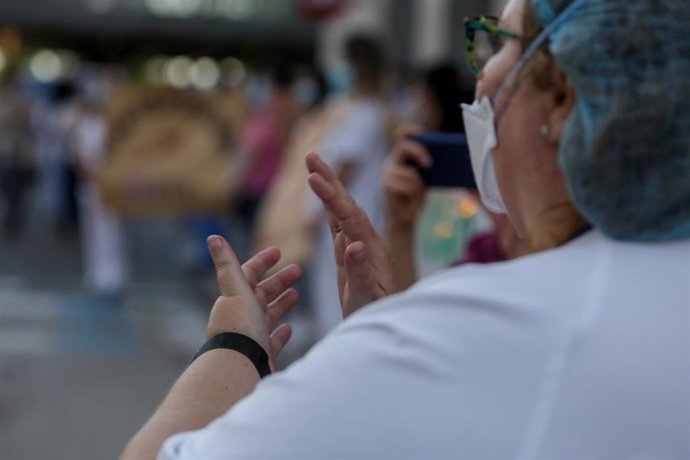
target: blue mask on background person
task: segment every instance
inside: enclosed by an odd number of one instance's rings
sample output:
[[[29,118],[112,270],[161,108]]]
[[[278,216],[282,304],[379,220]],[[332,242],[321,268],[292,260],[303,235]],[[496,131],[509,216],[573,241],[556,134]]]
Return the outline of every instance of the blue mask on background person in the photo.
[[[351,90],[354,83],[354,71],[350,65],[344,62],[340,62],[331,68],[328,72],[328,83],[329,89],[332,94],[343,94],[347,93]]]
[[[292,86],[292,90],[295,100],[304,107],[310,107],[318,101],[319,95],[319,87],[317,82],[312,77],[301,77]]]

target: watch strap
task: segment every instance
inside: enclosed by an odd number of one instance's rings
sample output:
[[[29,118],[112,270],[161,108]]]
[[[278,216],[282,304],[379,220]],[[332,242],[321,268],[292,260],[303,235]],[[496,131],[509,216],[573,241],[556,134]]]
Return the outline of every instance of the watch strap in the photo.
[[[236,351],[244,355],[253,363],[261,378],[271,374],[268,355],[264,349],[255,341],[249,337],[242,334],[230,332],[224,332],[213,337],[206,342],[202,346],[192,358],[189,365],[200,356],[208,351],[221,348]]]

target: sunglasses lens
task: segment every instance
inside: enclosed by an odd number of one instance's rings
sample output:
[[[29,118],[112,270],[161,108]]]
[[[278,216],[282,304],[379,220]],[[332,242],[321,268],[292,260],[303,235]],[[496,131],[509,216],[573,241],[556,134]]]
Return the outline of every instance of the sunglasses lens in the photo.
[[[485,31],[480,30],[475,32],[474,41],[474,51],[478,67],[480,71],[482,70],[491,57],[495,55],[500,50],[500,39]]]

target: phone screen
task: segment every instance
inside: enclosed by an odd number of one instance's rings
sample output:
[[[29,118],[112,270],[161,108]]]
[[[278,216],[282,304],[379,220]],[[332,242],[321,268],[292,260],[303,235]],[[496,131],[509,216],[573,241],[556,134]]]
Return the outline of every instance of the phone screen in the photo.
[[[429,168],[423,168],[415,164],[418,168],[423,180],[428,187],[451,187],[476,188],[466,137],[464,133],[426,133],[410,138],[425,146],[433,160],[433,165]]]

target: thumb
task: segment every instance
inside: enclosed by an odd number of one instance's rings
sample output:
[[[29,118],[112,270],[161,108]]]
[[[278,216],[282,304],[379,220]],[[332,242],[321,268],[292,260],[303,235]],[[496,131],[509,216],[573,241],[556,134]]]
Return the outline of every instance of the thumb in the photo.
[[[270,357],[271,365],[275,367],[275,362],[283,349],[290,339],[292,334],[292,329],[290,325],[286,324],[281,324],[270,336],[269,341]]]
[[[209,237],[207,241],[208,246],[216,271],[217,280],[220,290],[222,296],[229,297],[236,296],[244,294],[251,289],[245,277],[240,264],[235,253],[225,239],[219,236],[214,235]]]
[[[344,316],[348,315],[357,309],[381,297],[381,289],[378,282],[372,260],[368,249],[364,243],[360,241],[352,242],[346,249],[345,254],[345,269],[348,283],[349,293],[349,305],[345,307]]]

